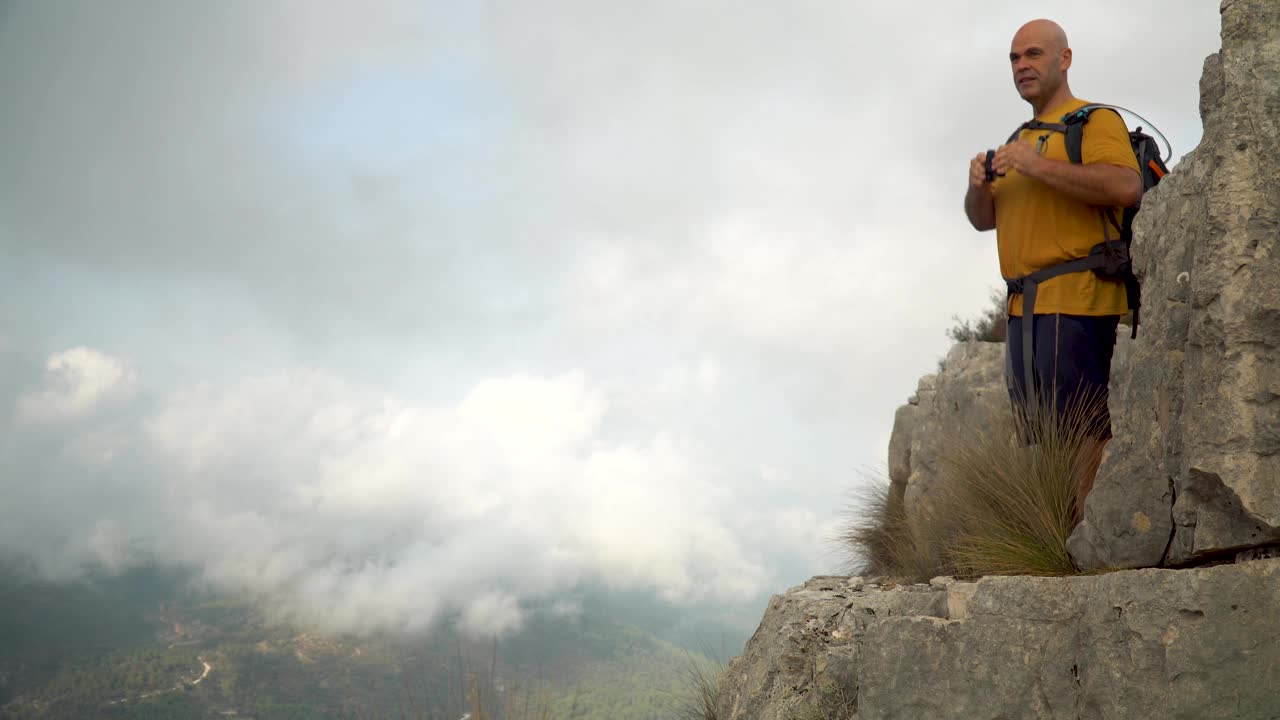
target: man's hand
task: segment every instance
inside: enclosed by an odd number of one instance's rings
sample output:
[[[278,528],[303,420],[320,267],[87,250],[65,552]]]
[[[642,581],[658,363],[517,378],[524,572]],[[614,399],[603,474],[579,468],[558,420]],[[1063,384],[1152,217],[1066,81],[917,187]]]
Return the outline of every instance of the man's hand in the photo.
[[[991,183],[987,181],[985,163],[986,157],[986,153],[979,153],[971,162],[969,185],[971,190],[989,190]]]
[[[1015,141],[998,149],[993,159],[993,170],[1000,176],[1016,169],[1022,175],[1044,183],[1053,189],[1087,204],[1108,207],[1129,207],[1135,205],[1142,197],[1142,177],[1131,167],[1101,163],[1079,164],[1046,158],[1040,154],[1028,143]],[[975,164],[971,163],[970,195],[974,192]]]
[[[1042,156],[1028,143],[1016,141],[998,148],[993,161],[993,169],[999,174],[1006,174],[1012,170],[1016,170],[1023,175],[1034,178],[1038,178],[1047,160]]]
[[[985,165],[986,152],[978,154],[971,162],[969,185],[965,199],[965,210],[968,218],[975,229],[981,231],[990,230],[996,228],[994,199],[991,189],[992,183],[987,181]]]

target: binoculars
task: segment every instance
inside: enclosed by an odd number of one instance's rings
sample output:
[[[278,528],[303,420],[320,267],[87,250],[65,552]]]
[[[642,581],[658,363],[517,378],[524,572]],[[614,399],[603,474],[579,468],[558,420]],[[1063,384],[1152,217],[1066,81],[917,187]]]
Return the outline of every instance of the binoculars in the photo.
[[[985,162],[985,174],[987,182],[992,182],[998,177],[1003,177],[1005,173],[996,173],[994,170],[992,165],[996,150],[990,149],[986,151]]]

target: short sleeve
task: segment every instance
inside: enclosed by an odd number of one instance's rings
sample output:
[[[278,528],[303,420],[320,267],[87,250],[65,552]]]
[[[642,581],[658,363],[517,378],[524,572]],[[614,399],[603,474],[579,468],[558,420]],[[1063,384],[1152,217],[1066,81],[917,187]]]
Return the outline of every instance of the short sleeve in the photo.
[[[1109,109],[1102,108],[1093,111],[1084,126],[1081,155],[1083,164],[1103,163],[1125,167],[1138,171],[1137,161],[1130,142],[1126,125],[1118,113]]]

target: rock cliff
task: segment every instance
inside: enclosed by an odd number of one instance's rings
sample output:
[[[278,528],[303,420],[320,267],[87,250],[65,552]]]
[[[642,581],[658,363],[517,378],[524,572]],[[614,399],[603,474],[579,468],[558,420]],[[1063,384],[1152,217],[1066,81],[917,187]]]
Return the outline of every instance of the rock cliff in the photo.
[[[1221,0],[1223,50],[1206,60],[1201,85],[1202,143],[1146,198],[1135,228],[1134,255],[1145,298],[1140,336],[1118,343],[1112,378],[1113,439],[1069,547],[1077,565],[1108,572],[1069,578],[987,577],[971,583],[939,578],[926,585],[899,586],[878,579],[818,577],[773,599],[755,636],[722,675],[719,720],[862,720],[898,718],[1239,718],[1280,719],[1280,559],[1267,559],[1280,541],[1280,168],[1280,1]],[[911,514],[926,506],[937,475],[940,429],[956,425],[987,426],[1008,409],[1000,345],[970,343],[954,346],[938,374],[923,378],[915,395],[897,413],[888,455],[892,490]]]
[[[1224,0],[1222,7],[1222,51],[1206,59],[1201,86],[1202,141],[1145,200],[1135,224],[1134,257],[1144,296],[1143,329],[1127,368],[1114,376],[1115,437],[1071,546],[1077,562],[1089,567],[1136,567],[1179,564],[1280,541],[1280,258],[1276,245],[1280,227],[1280,3],[1267,0]]]
[[[943,428],[963,425],[978,427],[991,425],[996,415],[1009,413],[1009,403],[1003,375],[1003,344],[973,341],[954,344],[937,373],[921,378],[915,394],[896,413],[889,445],[889,471],[892,493],[905,497],[908,513],[913,513],[929,496],[939,469],[938,461]]]

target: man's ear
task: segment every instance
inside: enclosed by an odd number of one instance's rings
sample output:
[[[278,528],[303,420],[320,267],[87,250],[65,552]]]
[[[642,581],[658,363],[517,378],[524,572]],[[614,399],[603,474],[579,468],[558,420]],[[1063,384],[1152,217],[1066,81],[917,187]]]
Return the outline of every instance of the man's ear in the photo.
[[[1063,72],[1067,71],[1070,68],[1072,60],[1072,51],[1070,48],[1066,48],[1061,51],[1060,58],[1060,65]]]

